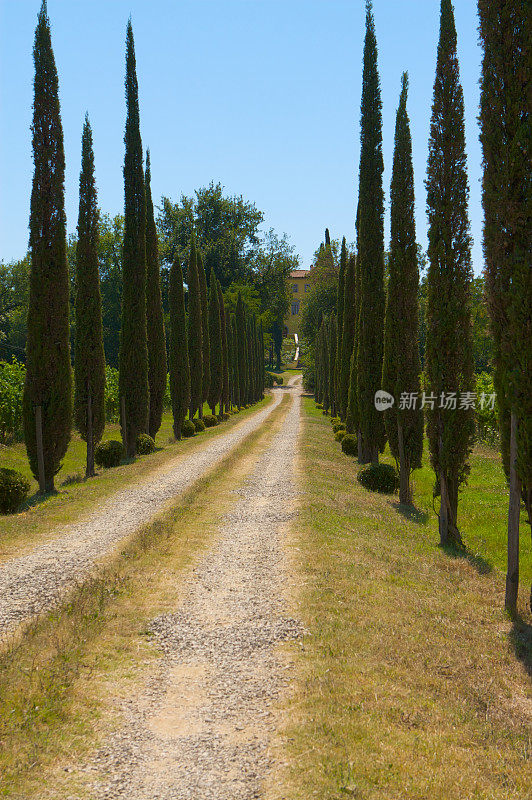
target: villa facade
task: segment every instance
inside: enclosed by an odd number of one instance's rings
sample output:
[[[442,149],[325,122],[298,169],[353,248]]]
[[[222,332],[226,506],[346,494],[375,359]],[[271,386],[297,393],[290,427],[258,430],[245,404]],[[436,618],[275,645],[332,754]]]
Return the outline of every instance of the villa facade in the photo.
[[[310,291],[310,270],[295,270],[290,273],[289,283],[290,303],[288,314],[284,322],[284,336],[292,336],[299,333],[302,307]]]

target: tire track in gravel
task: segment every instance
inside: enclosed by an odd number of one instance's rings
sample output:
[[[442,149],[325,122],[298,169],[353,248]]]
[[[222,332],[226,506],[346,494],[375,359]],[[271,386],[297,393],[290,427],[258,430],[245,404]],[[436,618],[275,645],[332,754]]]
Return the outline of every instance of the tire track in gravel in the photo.
[[[295,459],[300,420],[300,388],[293,390],[291,405],[280,430],[260,456],[250,476],[236,493],[239,498],[221,523],[218,541],[188,577],[178,609],[153,620],[149,627],[164,655],[141,691],[122,705],[125,724],[98,751],[85,770],[96,772],[91,789],[97,798],[140,800],[247,800],[262,797],[262,784],[274,763],[268,751],[268,742],[276,726],[272,707],[290,679],[287,667],[277,649],[278,643],[300,637],[303,632],[299,622],[287,616],[283,590],[288,579],[282,529],[295,513]]]
[[[214,467],[246,438],[258,429],[279,404],[283,395],[283,390],[275,390],[273,403],[232,430],[213,439],[203,448],[186,457],[180,456],[133,486],[118,492],[104,502],[99,510],[62,529],[61,533],[52,540],[22,556],[0,563],[0,637],[7,639],[21,623],[56,605],[68,589],[72,588],[91,572],[98,560],[111,553],[114,547],[156,516],[171,501],[188,489],[207,472]]]

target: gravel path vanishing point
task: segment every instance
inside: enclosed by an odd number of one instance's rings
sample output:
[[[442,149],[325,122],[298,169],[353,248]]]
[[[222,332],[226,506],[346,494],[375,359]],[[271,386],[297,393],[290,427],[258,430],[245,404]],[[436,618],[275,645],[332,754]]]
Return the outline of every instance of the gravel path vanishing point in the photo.
[[[123,705],[125,724],[97,753],[86,769],[95,773],[90,797],[136,800],[249,800],[262,797],[261,784],[274,763],[268,753],[268,742],[276,724],[271,707],[289,680],[289,668],[275,648],[277,643],[302,636],[301,625],[287,614],[283,591],[288,579],[283,541],[283,525],[294,516],[295,490],[294,479],[296,447],[300,417],[300,388],[296,388],[282,428],[259,458],[255,469],[238,493],[239,499],[222,522],[217,542],[186,580],[184,597],[176,611],[153,619],[151,629],[164,654],[143,690]]]
[[[23,556],[6,561],[0,565],[0,637],[8,637],[21,622],[57,604],[63,594],[89,573],[97,561],[109,553],[118,542],[132,534],[161,511],[168,501],[182,493],[261,425],[278,405],[283,395],[283,390],[275,390],[272,403],[226,434],[221,434],[214,438],[202,449],[184,458],[182,454],[134,485],[113,495],[93,514],[63,528],[61,535]]]

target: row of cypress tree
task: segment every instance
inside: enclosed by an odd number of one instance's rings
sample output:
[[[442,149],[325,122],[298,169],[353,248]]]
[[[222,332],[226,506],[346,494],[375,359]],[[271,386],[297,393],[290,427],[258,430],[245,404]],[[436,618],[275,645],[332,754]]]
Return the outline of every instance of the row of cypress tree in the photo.
[[[69,280],[66,250],[66,219],[64,207],[64,151],[56,69],[46,4],[43,0],[37,23],[34,46],[35,77],[32,132],[34,163],[30,218],[31,265],[26,378],[23,403],[25,439],[30,465],[42,492],[51,492],[70,438],[72,421],[71,372],[69,341]],[[125,217],[122,259],[123,289],[119,368],[122,437],[126,454],[134,458],[138,434],[147,432],[153,439],[160,428],[167,381],[167,349],[162,308],[158,247],[151,190],[151,167],[149,150],[144,168],[133,30],[129,19],[126,37],[126,108],[124,176]],[[174,428],[178,439],[186,413],[202,415],[203,403],[229,412],[232,401],[239,407],[262,398],[264,383],[264,341],[255,319],[246,313],[240,296],[236,318],[227,314],[219,282],[211,273],[209,292],[201,257],[192,239],[188,269],[188,323],[181,265],[174,264],[170,278],[170,325],[168,349]],[[94,475],[94,449],[103,434],[105,421],[104,406],[105,368],[98,263],[98,211],[91,123],[86,115],[82,138],[82,162],[79,186],[78,240],[76,254],[76,329],[74,369],[74,422],[87,445],[87,476]]]
[[[384,255],[383,218],[381,106],[374,21],[370,2],[367,6],[361,114],[361,145],[356,254],[348,255],[344,239],[340,258],[337,315],[322,322],[316,346],[316,392],[318,401],[345,420],[347,430],[358,435],[359,462],[377,461],[386,439],[400,467],[400,502],[412,502],[410,472],[421,465],[424,413],[419,402],[398,404],[399,398],[420,397],[420,369],[418,339],[418,266],[415,228],[412,147],[407,107],[408,77],[403,73],[396,123],[391,189],[391,234],[387,299],[384,305],[383,259]],[[484,240],[488,302],[495,345],[495,380],[500,422],[503,463],[510,485],[506,608],[515,612],[518,592],[520,500],[532,522],[532,317],[530,175],[530,46],[528,5],[521,0],[501,3],[479,0],[480,36],[484,48],[480,121],[484,163],[483,202],[485,215]],[[441,544],[463,545],[457,524],[459,488],[467,478],[474,433],[474,407],[440,401],[446,397],[474,396],[470,295],[472,273],[464,119],[464,103],[459,74],[456,32],[452,0],[441,0],[439,37],[427,165],[428,261],[427,336],[424,383],[426,420],[430,457],[437,479],[435,494],[440,496],[439,529]],[[395,398],[395,404],[382,414],[375,408],[374,395],[381,387]]]

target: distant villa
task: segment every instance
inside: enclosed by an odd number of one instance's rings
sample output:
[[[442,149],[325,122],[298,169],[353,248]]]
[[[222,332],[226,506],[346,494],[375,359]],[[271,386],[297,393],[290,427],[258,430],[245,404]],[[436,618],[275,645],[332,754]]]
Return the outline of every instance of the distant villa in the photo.
[[[306,296],[310,291],[310,270],[294,270],[290,273],[289,284],[291,300],[289,311],[284,323],[284,328],[283,332],[284,336],[292,336],[296,333],[299,335],[302,306]]]

